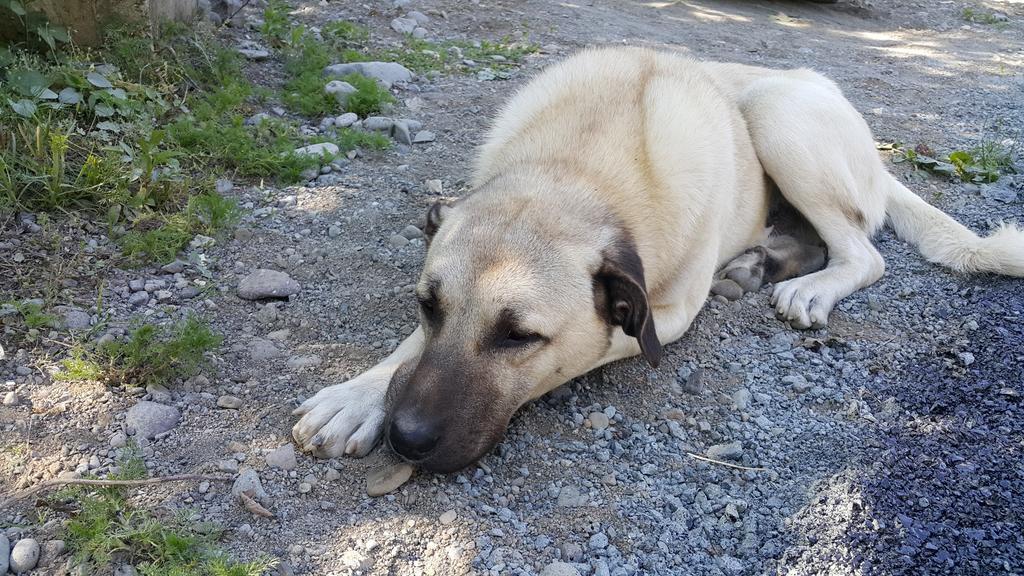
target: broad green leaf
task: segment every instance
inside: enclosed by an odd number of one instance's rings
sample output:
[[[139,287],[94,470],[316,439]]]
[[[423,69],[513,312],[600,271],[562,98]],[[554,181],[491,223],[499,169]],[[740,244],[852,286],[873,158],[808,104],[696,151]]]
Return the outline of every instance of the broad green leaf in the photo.
[[[23,5],[17,0],[9,0],[7,5],[9,9],[17,15],[22,17],[26,16],[27,13]]]
[[[43,26],[34,29],[35,34],[41,38],[49,47],[51,51],[56,51],[56,44],[54,39],[48,27]]]
[[[59,92],[58,98],[61,103],[72,105],[80,103],[82,98],[81,93],[70,87],[66,87]]]
[[[94,110],[95,114],[100,117],[109,117],[113,115],[115,111],[113,107],[108,104],[104,102],[100,102],[95,105]]]
[[[104,121],[100,122],[96,125],[97,129],[115,132],[120,132],[121,126],[114,122]]]
[[[37,98],[45,100],[54,100],[58,99],[58,94],[54,92],[48,88],[43,88],[39,93],[35,95]]]
[[[23,117],[30,118],[34,115],[37,109],[36,105],[31,101],[26,99],[22,99],[16,102],[8,100],[14,112]]]
[[[38,71],[22,69],[12,71],[8,73],[8,81],[20,94],[27,96],[34,96],[49,86],[49,82],[45,76]]]
[[[71,41],[70,37],[65,27],[59,26],[50,26],[50,32],[54,39],[63,43],[67,43]]]
[[[96,72],[90,72],[87,76],[87,80],[94,86],[101,88],[112,88],[113,86],[109,80],[105,77]]]
[[[107,90],[110,95],[119,100],[127,100],[127,96],[125,91],[120,88],[112,88]]]

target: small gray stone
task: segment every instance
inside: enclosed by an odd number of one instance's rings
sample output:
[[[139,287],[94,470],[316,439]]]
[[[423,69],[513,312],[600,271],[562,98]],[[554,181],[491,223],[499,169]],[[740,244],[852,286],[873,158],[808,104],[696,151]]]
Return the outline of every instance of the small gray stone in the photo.
[[[394,234],[388,239],[389,246],[393,249],[399,249],[405,246],[409,243],[409,239],[408,239],[400,234]]]
[[[144,306],[146,302],[150,301],[150,295],[145,292],[132,292],[132,296],[128,296],[128,302],[132,307],[136,307]]]
[[[442,525],[446,525],[450,524],[456,520],[457,516],[457,512],[454,510],[448,510],[440,515],[439,520]]]
[[[9,568],[14,574],[18,574],[29,571],[35,568],[38,562],[40,554],[40,547],[38,541],[32,538],[23,538],[16,543],[10,553]]]
[[[236,410],[242,407],[243,403],[242,399],[231,395],[221,395],[217,401],[217,406],[222,408]]]
[[[328,237],[334,238],[340,236],[342,232],[340,226],[335,225],[331,225],[328,229]]]
[[[161,270],[166,273],[173,274],[179,273],[183,271],[185,267],[185,263],[179,260],[176,260],[161,267]]]
[[[707,457],[718,460],[738,460],[742,455],[743,449],[741,441],[732,442],[714,445],[708,448],[706,452]]]
[[[237,461],[233,459],[226,459],[218,461],[217,466],[218,470],[222,472],[230,473],[234,473],[238,472],[239,466]]]
[[[142,279],[134,279],[129,281],[129,287],[132,292],[139,292],[145,290],[145,281]]]
[[[257,321],[264,325],[273,323],[278,319],[279,315],[277,307],[275,303],[271,302],[266,305],[259,308],[255,315]]]
[[[274,343],[268,340],[260,338],[252,339],[249,347],[251,360],[260,361],[281,357],[284,354],[278,349]]]
[[[583,558],[583,550],[581,546],[575,543],[567,542],[560,547],[562,558],[575,562],[580,562]]]
[[[421,143],[427,143],[435,141],[436,137],[434,133],[430,131],[426,130],[419,130],[412,139],[412,143],[416,144]]]
[[[252,467],[243,467],[240,471],[232,487],[231,492],[236,499],[240,498],[240,493],[249,492],[253,498],[267,505],[269,498],[262,485],[258,474]]]
[[[63,324],[66,329],[74,331],[86,330],[90,328],[91,318],[88,313],[80,309],[72,307],[57,307],[57,311],[63,314]]]
[[[812,386],[802,375],[796,374],[798,375],[790,375],[782,378],[782,382],[790,385],[792,389],[795,393],[803,394],[810,390]]]
[[[749,408],[752,398],[751,392],[747,388],[743,388],[733,393],[732,398],[733,402],[737,409],[741,410],[745,410]]]
[[[265,60],[270,57],[270,52],[263,49],[249,49],[241,48],[236,51],[249,60],[258,61]]]
[[[177,408],[149,401],[140,401],[127,412],[125,424],[136,430],[136,435],[143,438],[149,439],[158,434],[171,430],[176,427],[180,418],[180,413]]]
[[[300,285],[286,273],[268,269],[258,269],[244,278],[238,285],[238,294],[242,299],[255,300],[265,298],[284,298],[300,292]]]
[[[405,18],[413,20],[418,24],[421,25],[428,23],[431,19],[429,17],[421,12],[417,11],[409,11],[405,16]]]
[[[366,481],[366,491],[369,496],[374,497],[385,495],[395,490],[408,481],[414,470],[412,466],[408,463],[400,462],[372,470],[367,476]]]
[[[382,116],[373,116],[366,118],[363,122],[363,128],[367,130],[374,131],[390,132],[392,129],[395,123],[394,119]]]
[[[63,554],[66,548],[66,544],[64,540],[56,539],[43,542],[38,563],[38,567],[48,567],[52,565],[55,560]]]
[[[343,114],[336,117],[334,121],[335,126],[342,128],[346,128],[352,126],[358,119],[358,115],[352,112],[347,112]]]
[[[589,418],[592,428],[598,430],[605,430],[610,424],[610,420],[607,415],[602,412],[594,412],[589,414],[588,418]]]
[[[289,358],[286,362],[287,367],[294,370],[299,369],[318,366],[321,364],[322,360],[318,355],[306,355],[304,356],[294,356]]]
[[[598,532],[591,536],[588,543],[589,548],[593,551],[603,550],[608,547],[609,541],[608,536],[602,532]]]
[[[540,573],[540,576],[580,576],[579,571],[571,564],[564,562],[552,562],[544,567]]]
[[[225,194],[230,192],[234,189],[234,185],[232,181],[228,179],[221,178],[216,180],[215,185],[215,191],[219,194]]]
[[[400,233],[401,235],[409,240],[419,239],[423,237],[422,231],[417,227],[413,225],[407,225]]]
[[[396,82],[408,82],[412,80],[413,74],[409,69],[398,63],[373,61],[371,62],[358,62],[332,65],[325,68],[323,76],[337,76],[341,77],[353,73],[376,79],[389,88]]]
[[[18,404],[20,400],[16,392],[14,391],[8,391],[4,396],[2,403],[6,406],[14,406]]]
[[[417,26],[417,20],[410,18],[396,18],[392,20],[390,25],[393,30],[401,34],[411,34]]]
[[[425,28],[417,26],[412,33],[412,37],[416,39],[423,39],[427,37],[429,33]]]
[[[980,188],[981,195],[986,198],[998,201],[1004,203],[1011,203],[1017,200],[1018,193],[1018,189],[1024,186],[1024,179],[1022,179],[1020,186],[1016,185],[1013,179],[1009,177],[1004,177],[999,179],[996,183],[982,185]]]
[[[294,470],[297,466],[297,461],[294,447],[291,443],[287,443],[268,453],[265,457],[266,463],[270,466],[285,470]]]
[[[588,499],[586,494],[581,494],[579,490],[574,486],[565,486],[560,489],[557,499],[557,505],[561,507],[577,507],[586,505]]]
[[[124,447],[127,443],[127,436],[122,432],[117,432],[112,435],[109,441],[110,446],[115,449]]]

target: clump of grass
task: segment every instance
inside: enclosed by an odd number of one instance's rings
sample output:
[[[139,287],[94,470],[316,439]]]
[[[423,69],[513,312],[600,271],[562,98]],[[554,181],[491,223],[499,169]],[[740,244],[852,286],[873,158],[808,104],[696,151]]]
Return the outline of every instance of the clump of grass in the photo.
[[[354,23],[342,20],[338,20],[329,23],[322,27],[321,34],[325,42],[337,49],[360,47],[369,40],[369,32],[366,28]]]
[[[164,383],[180,377],[187,377],[195,374],[204,361],[204,354],[220,345],[222,338],[210,330],[206,324],[193,315],[167,329],[150,324],[137,327],[125,341],[115,341],[100,348],[99,355],[105,359],[108,366],[108,377],[113,380],[141,385],[153,383]]]
[[[386,107],[396,102],[395,97],[381,84],[375,80],[358,74],[350,74],[341,78],[356,88],[356,92],[349,95],[346,104],[347,111],[355,113],[362,117],[383,112]]]
[[[285,84],[282,100],[286,107],[294,112],[310,117],[328,115],[339,111],[339,105],[334,96],[324,91],[323,69],[332,63],[333,56],[326,44],[316,38],[302,26],[292,29],[291,39],[285,50],[285,70],[290,77]]]
[[[36,329],[53,327],[57,325],[57,318],[54,316],[45,312],[43,306],[37,302],[29,301],[9,301],[5,305],[12,307],[21,317],[26,328],[32,329]]]
[[[121,250],[130,263],[140,264],[146,261],[165,263],[174,259],[180,250],[186,246],[194,235],[193,223],[185,211],[168,215],[154,214],[149,218],[138,223],[136,229],[130,231],[119,239]]]
[[[391,139],[380,133],[346,129],[339,130],[335,142],[339,147],[340,151],[344,152],[358,148],[376,150],[387,150],[391,145]]]
[[[131,503],[126,496],[126,489],[117,487],[72,487],[57,493],[53,498],[78,508],[66,524],[65,539],[76,563],[95,573],[109,572],[115,560],[134,565],[143,576],[167,575],[224,576],[260,576],[274,566],[274,561],[265,558],[245,563],[232,561],[217,544],[221,531],[214,526],[196,522],[185,513],[156,515]],[[119,462],[118,473],[110,475],[111,479],[131,480],[145,478],[146,472],[138,447],[126,448]]]
[[[961,14],[963,19],[970,22],[989,25],[1005,23],[1006,19],[1000,17],[994,13],[980,10],[976,10],[968,7],[963,9]]]
[[[54,374],[53,379],[60,381],[97,381],[103,379],[104,373],[104,369],[99,363],[88,356],[84,349],[80,347],[77,347],[72,350],[72,354],[61,362],[61,370]]]

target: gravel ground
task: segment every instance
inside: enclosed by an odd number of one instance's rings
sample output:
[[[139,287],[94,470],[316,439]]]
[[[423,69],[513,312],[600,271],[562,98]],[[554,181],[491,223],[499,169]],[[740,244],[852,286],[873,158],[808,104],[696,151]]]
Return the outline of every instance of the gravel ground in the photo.
[[[876,241],[889,266],[883,280],[840,303],[825,330],[797,332],[773,319],[766,290],[733,303],[712,300],[656,371],[639,361],[621,361],[580,378],[520,411],[502,444],[475,467],[445,477],[419,473],[398,490],[379,499],[366,496],[365,477],[387,457],[322,461],[291,452],[289,410],[318,389],[366,370],[413,330],[416,319],[411,291],[426,248],[415,228],[432,199],[461,195],[473,149],[498,105],[542,66],[585,45],[627,42],[687,51],[700,57],[774,66],[810,66],[836,79],[882,141],[921,143],[946,151],[1006,137],[1019,147],[1024,127],[1024,7],[1016,2],[867,2],[823,5],[788,2],[583,2],[415,0],[399,9],[388,3],[302,2],[294,17],[312,26],[349,18],[392,40],[389,22],[414,8],[430,16],[424,27],[433,38],[493,39],[524,34],[543,48],[507,79],[481,80],[477,73],[420,78],[396,92],[402,102],[396,116],[417,119],[437,140],[354,158],[306,185],[281,189],[237,181],[232,192],[249,211],[234,237],[194,250],[183,270],[111,270],[99,265],[115,250],[102,228],[71,220],[57,224],[66,247],[46,250],[30,217],[7,223],[0,238],[4,290],[28,297],[43,278],[59,278],[68,323],[96,323],[93,307],[100,277],[111,313],[110,337],[120,336],[134,314],[161,323],[197,311],[226,339],[203,374],[165,389],[118,389],[51,381],[47,369],[64,349],[48,342],[18,350],[5,343],[0,410],[0,495],[62,473],[108,472],[129,433],[138,439],[150,425],[170,427],[142,444],[152,474],[235,471],[262,483],[273,519],[253,517],[240,506],[227,485],[159,485],[135,496],[149,506],[191,510],[228,528],[227,548],[243,559],[267,552],[282,559],[280,574],[986,574],[1024,574],[1024,324],[1021,280],[952,274],[926,262],[886,231]],[[1024,180],[1008,178],[991,188],[959,184],[892,166],[922,195],[980,233],[1002,219],[1024,220]],[[268,303],[240,299],[235,291],[241,279],[260,267],[285,271],[302,289],[288,300]],[[55,521],[39,525],[30,507],[0,511],[9,540],[55,538]],[[986,26],[964,21],[963,8],[1000,11],[1008,21]],[[253,79],[280,82],[279,64],[273,59],[250,66]],[[748,469],[726,467],[690,457],[707,454]]]

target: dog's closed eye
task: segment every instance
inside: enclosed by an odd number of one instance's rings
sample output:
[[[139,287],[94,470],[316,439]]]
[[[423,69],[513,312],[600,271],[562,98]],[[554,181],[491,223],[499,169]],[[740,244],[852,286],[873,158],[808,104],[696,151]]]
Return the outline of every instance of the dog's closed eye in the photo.
[[[522,331],[514,328],[509,330],[505,337],[497,344],[501,348],[520,348],[529,346],[540,343],[545,343],[548,339],[538,333]]]

